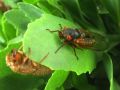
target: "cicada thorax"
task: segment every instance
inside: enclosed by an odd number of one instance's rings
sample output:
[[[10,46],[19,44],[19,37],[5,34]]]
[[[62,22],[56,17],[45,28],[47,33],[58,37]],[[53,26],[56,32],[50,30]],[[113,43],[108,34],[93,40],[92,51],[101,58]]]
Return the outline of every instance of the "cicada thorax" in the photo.
[[[41,76],[51,73],[51,69],[50,69],[47,67],[31,60],[21,51],[13,51],[13,52],[7,55],[6,58],[6,62],[7,66],[9,66],[13,72],[14,72],[22,74],[26,74],[37,75]]]
[[[71,41],[79,37],[80,37],[80,32],[76,29],[66,28],[66,29],[58,32],[59,34],[60,39],[64,39],[66,41]]]

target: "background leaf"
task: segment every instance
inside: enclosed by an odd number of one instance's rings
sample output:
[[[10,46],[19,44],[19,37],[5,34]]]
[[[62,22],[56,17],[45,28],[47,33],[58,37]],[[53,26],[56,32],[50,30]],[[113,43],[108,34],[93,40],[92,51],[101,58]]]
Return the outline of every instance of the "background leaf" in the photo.
[[[72,77],[71,80],[70,80],[77,90],[96,90],[98,89],[94,86],[90,84],[89,84],[87,79],[86,74],[82,74],[78,76],[74,73],[73,75],[72,73]]]
[[[55,71],[52,75],[50,79],[49,79],[47,84],[45,88],[45,90],[59,90],[57,89],[61,88],[62,85],[66,79],[69,73],[70,72],[60,71]]]
[[[3,0],[3,1],[5,4],[6,5],[11,7],[14,8],[18,5],[15,4],[19,1],[17,0]]]
[[[8,23],[5,17],[6,16],[3,16],[2,23],[2,30],[4,33],[4,34],[6,37],[7,42],[12,39],[16,37],[16,31],[14,27],[10,24]]]
[[[24,12],[25,16],[26,16],[32,21],[36,19],[41,17],[41,13],[42,15],[43,11],[37,7],[34,6],[34,5],[26,3],[21,2],[17,4],[19,5],[18,6],[20,10]]]
[[[112,60],[109,55],[106,54],[104,62],[104,64],[108,78],[110,82],[110,90],[119,90],[120,88],[120,87],[116,81],[114,80],[113,73],[113,67]]]
[[[15,28],[20,32],[25,32],[25,31],[27,28],[27,26],[30,21],[24,14],[22,11],[18,10],[11,10],[7,12],[6,11],[5,16],[7,21],[15,27],[13,28]],[[18,19],[18,17],[19,17],[19,18]]]
[[[104,25],[98,13],[97,7],[95,1],[96,0],[78,0],[79,6],[80,4],[81,11],[84,17],[91,25],[92,26],[98,30],[100,30],[100,31],[105,33],[105,30]],[[90,28],[89,26],[88,28]]]
[[[29,3],[34,4],[40,1],[38,0],[22,0],[25,2]]]
[[[102,3],[106,8],[107,9],[114,20],[116,23],[117,21],[117,23],[119,26],[119,30],[120,30],[120,25],[119,24],[120,22],[120,16],[119,18],[120,14],[120,0],[101,0]]]

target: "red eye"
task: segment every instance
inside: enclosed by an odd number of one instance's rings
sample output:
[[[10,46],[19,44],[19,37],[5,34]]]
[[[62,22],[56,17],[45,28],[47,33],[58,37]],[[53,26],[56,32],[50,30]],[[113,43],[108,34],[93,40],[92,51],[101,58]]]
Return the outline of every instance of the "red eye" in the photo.
[[[66,38],[68,41],[72,40],[72,37],[69,35],[68,34]]]
[[[15,57],[16,60],[20,60],[21,59],[21,55],[17,53]]]
[[[14,54],[13,52],[13,57],[14,61],[20,61],[22,56],[21,55],[21,54],[17,52]]]

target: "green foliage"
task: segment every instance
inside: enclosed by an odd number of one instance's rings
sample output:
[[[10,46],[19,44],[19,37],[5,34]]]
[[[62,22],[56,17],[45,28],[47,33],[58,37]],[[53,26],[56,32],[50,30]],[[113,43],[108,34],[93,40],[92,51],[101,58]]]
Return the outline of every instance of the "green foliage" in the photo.
[[[57,89],[61,88],[62,85],[64,83],[66,79],[69,74],[69,72],[63,71],[55,71],[51,77],[48,81],[47,86],[46,84],[45,90],[57,90]],[[59,89],[61,90],[63,89]],[[56,83],[56,81],[57,81],[57,82]]]
[[[74,53],[72,48],[68,46],[64,46],[57,54],[54,53],[57,48],[62,44],[59,39],[59,37],[57,38],[56,39],[57,33],[55,34],[51,33],[47,30],[46,29],[54,30],[58,30],[60,28],[59,25],[60,23],[63,27],[66,26],[70,27],[75,28],[73,27],[78,28],[73,23],[58,17],[53,16],[48,14],[43,14],[43,16],[39,19],[38,19],[34,22],[29,24],[28,27],[28,29],[24,35],[23,44],[24,53],[25,51],[27,54],[29,47],[31,50],[31,55],[29,55],[30,58],[35,61],[40,62],[41,59],[48,53],[50,53],[51,54],[47,56],[50,58],[48,58],[43,62],[42,63],[47,66],[53,69],[54,70],[61,70],[74,71],[78,74],[80,74],[87,71],[91,72],[95,67],[95,55],[92,51],[86,50],[82,50],[82,51],[79,49],[75,51],[80,54],[78,54],[79,60],[77,60],[73,53]],[[54,21],[52,23],[48,23],[52,21],[53,19]],[[84,60],[86,60],[86,63],[84,63]],[[38,37],[42,37],[41,39]],[[30,41],[33,40],[32,42]],[[38,54],[41,53],[43,54]],[[53,59],[54,56],[54,61]],[[33,34],[34,32],[34,36]],[[41,47],[43,48],[40,48]],[[83,67],[85,68],[82,68]],[[82,69],[79,69],[80,68]]]
[[[74,90],[72,89],[79,90],[98,90],[98,88],[110,90],[119,90],[120,88],[119,83],[120,85],[120,70],[119,72],[120,67],[120,63],[119,56],[120,52],[119,48],[120,42],[120,0],[68,0],[52,0],[4,0],[5,5],[9,6],[11,9],[4,12],[0,11],[0,90]],[[60,30],[59,24],[61,24],[63,28],[65,27],[82,29],[93,32],[95,35],[97,45],[95,46],[96,50],[84,49],[85,48],[75,49],[79,59],[77,60],[71,47],[71,46],[67,45],[63,47],[55,54],[55,52],[62,44],[57,32],[56,33],[52,33],[45,29],[48,29],[52,31],[56,30]],[[6,64],[6,55],[11,52],[12,49],[18,49],[22,45],[23,47],[23,52],[32,60],[38,63],[46,66],[53,70],[51,74],[43,77],[39,76],[26,75],[18,74],[12,71]],[[106,82],[106,87],[98,82]],[[42,58],[48,54],[48,55],[43,62]],[[101,63],[100,66],[103,69],[98,69],[99,63]]]
[[[106,8],[110,13],[110,14],[114,20],[115,21],[119,24],[120,22],[120,16],[119,18],[120,14],[120,1],[118,0],[111,1],[109,0],[101,0],[101,1]]]
[[[109,55],[106,55],[105,58],[104,64],[107,75],[110,82],[110,90],[119,90],[120,89],[120,85],[119,87],[118,83],[116,83],[115,79],[114,81],[113,72],[113,64],[111,59]]]
[[[16,29],[17,30],[20,32],[25,32],[26,28],[27,30],[27,25],[30,21],[23,13],[22,11],[18,10],[11,10],[7,12],[6,11],[5,16],[6,18],[9,23],[13,25]],[[17,23],[16,21],[17,19]]]

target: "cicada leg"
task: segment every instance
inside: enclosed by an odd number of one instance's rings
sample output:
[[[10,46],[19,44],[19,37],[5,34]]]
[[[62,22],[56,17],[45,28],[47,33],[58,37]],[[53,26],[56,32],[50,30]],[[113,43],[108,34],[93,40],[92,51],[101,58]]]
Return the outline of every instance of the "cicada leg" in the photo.
[[[77,55],[76,50],[75,48],[77,47],[73,46],[72,47],[74,51],[75,56],[77,59],[78,60],[79,59]]]
[[[60,30],[63,30],[63,28],[61,24],[59,24],[60,28]]]
[[[53,31],[49,29],[45,29],[52,33],[57,32],[59,32],[59,30],[57,30]]]
[[[23,49],[23,45],[22,45],[17,49],[21,51]]]
[[[59,24],[60,28],[60,30],[55,30],[53,31],[49,29],[45,29],[52,33],[57,32],[59,32],[63,30],[63,28],[61,24]]]
[[[49,51],[40,61],[39,63],[41,63],[46,59],[49,54]]]
[[[23,60],[23,64],[27,63],[27,62],[29,59],[29,57],[31,53],[31,49],[29,48],[28,48],[28,56],[26,56]]]
[[[67,43],[63,43],[60,47],[59,46],[55,52],[56,53]]]

